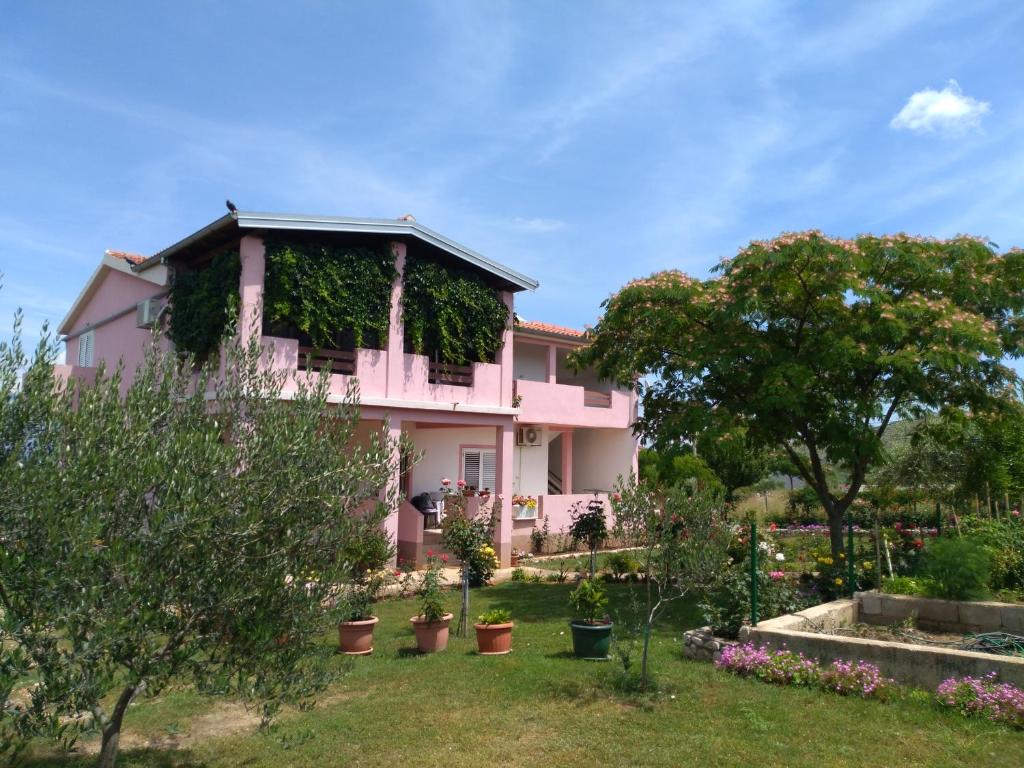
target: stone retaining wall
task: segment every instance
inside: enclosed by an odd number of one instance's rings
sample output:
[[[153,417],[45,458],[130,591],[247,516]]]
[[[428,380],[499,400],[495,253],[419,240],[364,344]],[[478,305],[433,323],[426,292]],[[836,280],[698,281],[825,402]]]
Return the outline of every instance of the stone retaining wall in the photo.
[[[838,659],[866,661],[877,665],[884,674],[902,683],[932,689],[949,677],[969,675],[979,677],[995,671],[1000,681],[1024,687],[1024,658],[1005,656],[931,646],[822,634],[823,631],[868,619],[860,615],[861,608],[875,612],[867,615],[879,619],[874,623],[892,623],[911,615],[906,602],[882,600],[891,596],[874,593],[859,593],[854,600],[837,600],[794,614],[778,617],[741,630],[740,637],[742,641],[800,652],[825,664]],[[959,623],[966,619],[999,617],[997,625],[991,626],[969,623],[977,631],[1014,631],[1018,606],[1007,606],[1010,610],[1003,614],[1004,604],[978,603],[955,603]],[[922,602],[943,603],[947,601],[922,601],[916,598],[907,598],[927,611],[939,610],[933,606],[920,606]],[[884,610],[904,612],[902,616],[885,617]],[[1011,624],[1003,624],[1005,616]]]
[[[687,658],[706,661],[716,661],[720,658],[722,649],[737,642],[715,637],[710,627],[706,626],[685,632],[683,642],[683,653]]]

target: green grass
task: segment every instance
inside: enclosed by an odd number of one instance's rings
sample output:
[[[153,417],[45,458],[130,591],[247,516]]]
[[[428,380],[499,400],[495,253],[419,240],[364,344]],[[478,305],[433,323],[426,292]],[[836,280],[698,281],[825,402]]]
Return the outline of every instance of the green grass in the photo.
[[[691,604],[677,604],[653,637],[653,667],[661,692],[642,700],[616,691],[621,664],[579,661],[570,656],[568,584],[509,584],[473,591],[473,616],[490,608],[510,609],[516,622],[513,655],[489,658],[476,656],[474,639],[453,639],[447,652],[431,656],[416,655],[408,620],[415,610],[409,600],[381,603],[375,654],[357,660],[311,712],[288,712],[268,734],[251,728],[219,730],[182,750],[126,749],[119,764],[126,766],[453,766],[730,766],[800,767],[884,765],[1006,767],[1024,753],[1024,734],[937,710],[924,696],[908,697],[886,704],[850,699],[815,691],[780,688],[736,678],[703,663],[684,660],[680,652],[682,630],[699,622]],[[225,705],[182,689],[133,705],[125,721],[132,740],[165,739],[171,733],[187,738],[192,728],[207,727]],[[77,757],[63,761],[37,751],[28,762],[37,766],[92,764],[93,758]],[[610,587],[614,606],[627,606],[627,585]],[[336,658],[340,673],[346,660]]]
[[[536,560],[532,559],[521,562],[520,565],[555,571],[557,571],[565,564],[567,574],[573,574],[578,571],[589,572],[590,562],[589,553],[576,553],[556,558]],[[607,562],[610,552],[598,552],[596,559],[596,565],[598,572],[607,568]]]

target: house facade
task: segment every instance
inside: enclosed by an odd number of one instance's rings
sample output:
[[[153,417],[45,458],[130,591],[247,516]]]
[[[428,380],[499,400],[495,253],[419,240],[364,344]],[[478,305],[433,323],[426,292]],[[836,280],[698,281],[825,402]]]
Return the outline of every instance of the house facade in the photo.
[[[437,494],[444,478],[503,500],[494,542],[502,565],[507,567],[513,548],[529,549],[531,532],[546,524],[551,534],[567,528],[572,505],[609,492],[618,476],[636,472],[637,444],[632,432],[637,406],[635,394],[602,381],[588,371],[575,372],[566,357],[587,342],[583,331],[519,319],[514,314],[516,293],[537,288],[538,282],[464,247],[406,217],[397,221],[239,212],[235,210],[151,257],[108,251],[59,328],[66,342],[65,375],[87,378],[97,365],[123,363],[128,378],[140,361],[154,325],[167,322],[169,287],[178,275],[205,268],[218,253],[236,253],[240,263],[238,327],[247,338],[259,332],[270,366],[288,372],[290,381],[309,374],[307,364],[330,366],[330,398],[341,403],[353,379],[359,381],[361,435],[387,427],[393,437],[405,434],[422,458],[395,478],[404,499],[385,524],[403,558],[420,564],[427,548],[439,549],[439,531],[422,509],[423,494]],[[396,275],[391,286],[388,332],[370,348],[312,349],[302,334],[275,335],[263,317],[268,238],[295,237],[343,246],[386,248],[393,255]],[[490,287],[509,309],[509,319],[492,359],[455,367],[410,350],[402,314],[405,268],[413,261],[429,261],[470,275]],[[537,509],[510,503],[519,495],[534,497]]]

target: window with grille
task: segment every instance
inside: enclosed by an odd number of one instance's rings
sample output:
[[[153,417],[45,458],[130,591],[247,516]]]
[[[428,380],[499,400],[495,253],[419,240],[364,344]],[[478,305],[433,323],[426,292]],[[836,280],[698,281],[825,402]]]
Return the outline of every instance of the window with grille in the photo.
[[[462,478],[467,485],[478,490],[489,489],[493,492],[496,491],[496,453],[494,449],[464,449],[462,456]]]
[[[94,330],[90,330],[79,335],[78,356],[78,365],[82,367],[92,367],[94,356]]]

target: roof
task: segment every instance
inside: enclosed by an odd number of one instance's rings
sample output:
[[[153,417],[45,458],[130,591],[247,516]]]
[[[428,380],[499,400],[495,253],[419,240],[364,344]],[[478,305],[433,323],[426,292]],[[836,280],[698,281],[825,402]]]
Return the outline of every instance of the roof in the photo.
[[[187,237],[152,256],[135,267],[136,271],[143,271],[196,247],[235,231],[250,230],[283,230],[380,234],[415,239],[439,249],[470,265],[496,276],[512,290],[534,290],[540,285],[538,281],[484,256],[418,223],[410,215],[397,219],[375,219],[271,213],[234,211],[214,221]]]
[[[515,325],[515,329],[545,335],[581,340],[586,337],[586,331],[584,331],[539,321],[532,321],[518,320]]]
[[[105,253],[109,256],[126,261],[134,265],[138,265],[146,261],[146,257],[140,254],[108,249]]]

